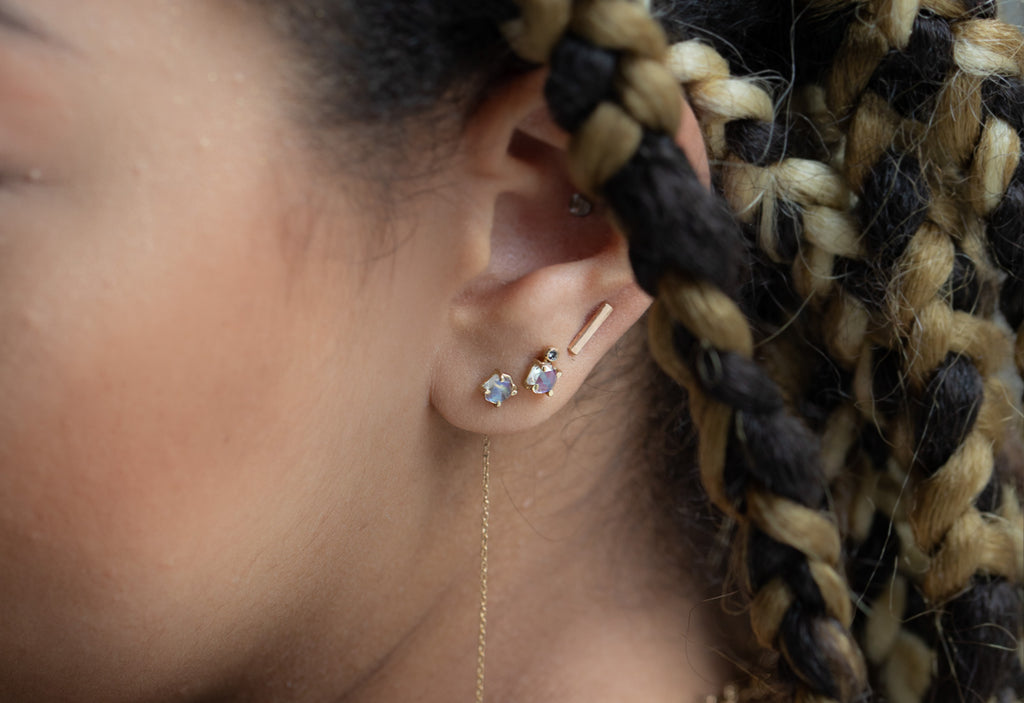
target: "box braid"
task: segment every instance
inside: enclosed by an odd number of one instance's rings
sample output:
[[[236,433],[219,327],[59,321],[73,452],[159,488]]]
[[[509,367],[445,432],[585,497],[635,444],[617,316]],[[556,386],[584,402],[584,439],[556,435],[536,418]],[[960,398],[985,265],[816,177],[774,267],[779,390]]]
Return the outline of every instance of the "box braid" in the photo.
[[[657,299],[650,316],[652,353],[689,394],[689,411],[699,432],[699,474],[709,497],[736,525],[737,574],[749,593],[752,629],[762,645],[780,653],[779,669],[801,700],[852,700],[867,696],[899,702],[1020,700],[1024,692],[1020,661],[1023,550],[1018,446],[1020,385],[1003,361],[1013,355],[995,309],[1015,328],[1022,326],[1024,69],[1020,35],[994,19],[994,2],[974,0],[718,0],[667,0],[653,3],[672,47],[644,5],[624,0],[465,0],[363,3],[310,0],[296,23],[305,50],[315,51],[321,72],[362,77],[331,89],[360,99],[333,102],[331,118],[372,123],[422,114],[458,88],[496,80],[511,67],[503,57],[509,46],[525,66],[548,65],[546,95],[554,118],[571,136],[571,174],[581,190],[605,200],[628,242],[638,282]],[[719,191],[736,215],[731,216],[703,190],[673,137],[679,118],[681,82],[703,127]],[[1015,353],[1018,369],[1024,364],[1020,334]]]
[[[703,43],[691,41],[674,46],[673,66],[705,126],[712,156],[722,163],[723,188],[733,208],[753,231],[751,238],[771,260],[793,268],[788,283],[800,294],[799,304],[809,322],[831,319],[838,322],[834,330],[818,329],[816,335],[841,365],[856,368],[867,327],[867,315],[863,306],[841,286],[832,274],[836,261],[864,257],[858,224],[852,213],[850,192],[840,174],[816,159],[826,158],[828,152],[802,142],[792,127],[775,119],[772,98],[758,82],[731,77],[725,62]],[[880,685],[894,700],[918,700],[928,685],[929,652],[918,639],[903,634],[889,607],[875,607],[871,620],[859,627],[869,660],[882,670]],[[842,388],[823,394],[815,378],[813,399],[826,421],[822,430],[824,471],[831,479],[842,470],[857,439],[858,415],[851,402],[842,403]],[[892,570],[884,563],[895,542],[889,538],[890,520],[873,519],[872,500],[878,500],[877,485],[860,492],[860,508],[868,507],[867,523],[853,529],[863,542],[872,537],[851,574],[855,591],[864,599],[872,582],[889,576]],[[894,602],[900,613],[904,612],[906,582],[895,574],[880,603]],[[810,112],[821,112],[822,91],[809,89],[803,99]],[[863,554],[878,543],[882,555]]]
[[[1021,305],[1008,247],[1024,244],[1019,221],[1008,224],[1014,168],[1000,149],[1008,138],[1005,119],[993,116],[979,137],[979,107],[1021,120],[1022,102],[1010,103],[998,89],[1020,71],[1021,38],[1016,31],[994,20],[994,3],[893,1],[858,4],[859,23],[851,27],[836,67],[826,82],[829,107],[837,120],[849,123],[843,171],[860,199],[859,211],[868,258],[851,276],[870,279],[854,284],[872,315],[874,332],[861,361],[861,401],[891,445],[897,478],[906,481],[911,510],[889,511],[889,519],[910,522],[899,536],[930,557],[927,571],[913,580],[924,601],[945,606],[933,627],[947,636],[924,633],[925,640],[940,648],[929,698],[986,700],[1016,679],[1020,696],[1020,660],[1012,651],[1021,628],[1019,585],[1024,578],[1024,549],[1018,499],[994,471],[1014,409],[1007,402],[1010,392],[997,374],[1005,372],[1005,336],[988,318],[984,291],[995,284],[984,243],[986,228],[977,218],[989,216],[987,231],[992,256],[1008,273],[1001,297],[1003,310],[1014,327],[1013,308]],[[842,2],[817,3],[834,10]],[[887,388],[878,389],[882,376],[888,376]],[[880,363],[891,368],[879,375]]]
[[[1005,406],[1006,388],[990,376],[1000,367],[1001,331],[967,313],[984,317],[985,255],[982,228],[965,219],[956,206],[970,200],[956,191],[966,165],[975,163],[974,201],[993,208],[1006,187],[997,174],[1007,164],[979,165],[979,158],[1017,153],[993,150],[997,136],[1008,131],[997,124],[975,158],[972,139],[977,140],[977,119],[987,73],[1010,70],[1019,75],[1020,38],[1016,31],[992,21],[991,5],[912,7],[897,3],[860,4],[855,9],[861,22],[851,29],[832,72],[828,100],[834,112],[824,130],[846,122],[845,176],[861,198],[860,214],[869,258],[867,265],[844,262],[837,270],[846,287],[861,296],[872,315],[873,340],[865,345],[857,380],[861,405],[875,422],[890,423],[889,442],[903,450],[894,476],[882,477],[888,496],[879,496],[879,477],[868,474],[852,532],[862,544],[862,575],[852,574],[855,591],[866,594],[872,572],[887,573],[894,551],[924,577],[915,579],[933,604],[969,587],[971,591],[949,603],[939,624],[947,634],[936,681],[913,673],[931,669],[922,640],[892,627],[894,610],[910,620],[923,613],[923,597],[907,598],[907,585],[898,571],[883,596],[894,608],[875,608],[866,627],[866,654],[881,666],[889,696],[916,701],[931,687],[931,699],[965,695],[982,700],[1019,674],[1019,662],[1011,651],[1020,626],[1019,588],[1022,558],[1020,513],[1018,499],[1007,493],[1000,504],[998,478],[992,476],[992,465],[1013,410]],[[908,477],[905,469],[915,465],[926,478],[909,517],[898,499]],[[887,451],[879,452],[878,427],[871,427],[876,465],[884,469]],[[949,646],[957,629],[987,634]],[[1002,99],[1002,112],[1020,117],[1021,103]],[[1021,303],[1018,295],[1003,288],[1002,305]],[[891,134],[904,154],[893,154]],[[889,506],[875,517],[871,505]],[[1009,179],[1015,167],[1011,163],[1002,178]],[[1006,213],[996,226],[1008,227]],[[995,245],[1007,248],[1009,235]],[[843,3],[827,3],[833,12]],[[909,391],[918,397],[900,399]]]
[[[511,46],[523,59],[551,66],[545,95],[554,118],[571,136],[570,167],[578,187],[605,200],[629,241],[631,261],[639,284],[657,298],[651,314],[651,349],[664,368],[690,391],[690,410],[700,435],[700,465],[705,487],[718,506],[742,525],[743,579],[753,597],[750,617],[759,642],[782,653],[785,670],[799,683],[802,698],[850,701],[863,693],[866,684],[861,655],[848,630],[853,617],[847,586],[839,571],[841,540],[835,524],[825,511],[826,487],[812,434],[787,411],[780,389],[753,360],[753,333],[738,304],[742,249],[736,225],[704,191],[674,138],[681,117],[678,83],[666,66],[668,48],[662,31],[642,6],[623,0],[534,2],[519,1],[522,17],[504,26]],[[694,93],[697,106],[751,98],[742,119],[771,121],[774,109],[767,94],[728,90],[735,84],[724,80]],[[724,132],[711,131],[712,153],[725,150]],[[707,54],[709,62],[720,67],[724,60]]]
[[[793,283],[804,297],[803,305],[814,305],[815,285],[827,292],[838,278],[866,302],[860,306],[839,290],[838,305],[847,343],[825,346],[847,364],[860,358],[857,368],[862,407],[870,409],[876,420],[884,406],[895,414],[906,404],[899,402],[905,380],[892,362],[900,357],[888,352],[882,357],[886,370],[871,363],[871,345],[864,346],[865,310],[875,309],[875,337],[908,336],[927,314],[920,311],[938,297],[951,299],[954,310],[977,312],[982,302],[974,261],[985,261],[979,229],[964,228],[940,201],[931,203],[933,227],[920,227],[924,206],[913,188],[925,180],[919,171],[890,166],[889,171],[907,177],[909,195],[901,202],[898,184],[864,171],[863,163],[874,163],[889,140],[878,135],[897,134],[902,126],[894,121],[872,126],[869,120],[878,119],[872,91],[882,95],[908,119],[921,122],[929,91],[946,79],[952,61],[943,59],[943,39],[960,31],[977,43],[984,32],[964,32],[965,26],[937,25],[931,16],[917,18],[906,49],[888,54],[879,50],[878,31],[894,31],[907,16],[891,5],[879,21],[851,31],[845,57],[859,61],[875,56],[876,72],[865,81],[839,62],[833,69],[832,106],[840,112],[854,112],[846,151],[847,176],[852,184],[860,182],[862,229],[870,236],[874,232],[873,266],[854,266],[852,261],[840,261],[840,270],[862,279],[852,286],[851,275],[832,276],[832,255],[866,259],[856,251],[856,238],[849,238],[850,224],[837,212],[826,211],[834,224],[823,228],[823,218],[799,207],[817,184],[807,185],[805,195],[791,200],[781,211],[793,213],[792,200],[802,216],[803,238],[800,257],[806,261],[811,285],[794,270]],[[999,516],[994,514],[997,482],[984,482],[991,475],[992,445],[1002,438],[1004,424],[997,415],[1006,410],[993,402],[978,409],[977,396],[1001,398],[1005,391],[999,382],[980,384],[976,371],[959,358],[943,359],[941,349],[932,363],[920,363],[927,358],[917,347],[934,346],[927,337],[904,344],[919,355],[914,359],[919,372],[942,363],[918,398],[932,433],[953,431],[937,442],[935,438],[906,434],[906,426],[892,432],[896,446],[916,448],[916,456],[903,457],[903,466],[919,461],[934,471],[948,461],[972,425],[987,429],[988,435],[975,436],[972,451],[960,459],[963,465],[946,467],[946,483],[937,479],[925,488],[919,511],[933,533],[944,534],[950,544],[938,550],[932,563],[918,547],[922,518],[908,524],[899,497],[907,477],[904,471],[883,478],[868,471],[858,493],[850,533],[861,544],[854,556],[853,589],[863,598],[879,594],[870,583],[879,571],[884,575],[899,563],[914,564],[910,571],[927,572],[921,587],[935,602],[965,586],[972,574],[1007,576],[1019,584],[1021,563],[1021,524],[1018,503],[1013,497],[1004,498]],[[899,630],[899,613],[909,620],[924,614],[924,601],[915,591],[908,602],[907,579],[898,570],[881,596],[891,607],[875,607],[861,628],[867,655],[879,667],[882,686],[896,700],[918,700],[931,689],[931,698],[962,696],[965,688],[973,698],[986,699],[1020,669],[1012,654],[1014,635],[1019,630],[1019,598],[1005,579],[975,587],[972,592],[949,604],[943,624],[947,633],[986,630],[991,634],[1004,626],[1003,637],[977,637],[973,642],[960,642],[939,661],[940,677],[933,683],[929,674],[933,655],[919,635],[923,627]],[[782,226],[771,211],[781,208],[771,201],[787,194],[786,170],[778,167],[769,175],[755,167],[772,154],[780,164],[783,151],[764,141],[731,146],[748,164],[725,163],[725,190],[735,208],[750,220],[760,219],[757,243],[772,259],[779,260],[778,236],[796,228]],[[970,352],[990,373],[999,365],[1000,332],[964,316],[953,320],[965,329],[953,330],[951,343],[965,356]],[[956,121],[946,120],[945,130],[960,127],[937,144],[914,143],[926,153],[950,154],[950,142],[971,132]],[[998,41],[988,40],[1010,55],[1019,50],[1019,35],[1000,25],[992,25]],[[701,76],[678,72],[686,80],[729,80],[720,66],[708,72],[709,61],[681,61],[701,66]],[[962,113],[965,96],[950,90],[941,95],[943,115]],[[959,8],[958,20],[987,18],[991,7]],[[837,242],[814,232],[846,232],[847,251],[829,250]],[[848,89],[851,81],[868,92],[855,112]],[[880,438],[876,428],[871,428],[876,465],[885,468],[885,451],[877,458]],[[975,71],[983,59],[1008,65],[1005,57],[967,55]],[[727,100],[717,115],[737,117],[736,100]],[[784,126],[764,124],[761,134],[786,135]],[[835,129],[835,117],[818,118],[823,134]],[[712,129],[709,141],[713,154],[722,145]],[[812,90],[806,98],[812,109],[821,97]],[[956,246],[941,230],[958,230]],[[977,487],[963,491],[972,470]],[[879,393],[878,381],[888,379],[888,387]],[[962,75],[953,73],[952,83],[964,83]],[[876,150],[868,159],[856,149]],[[1003,303],[1020,300],[1004,292]],[[832,415],[848,423],[849,412]],[[967,511],[976,496],[979,510]],[[849,432],[840,432],[840,440],[848,440]],[[872,506],[886,505],[879,515]],[[949,624],[955,618],[961,623],[955,627]]]
[[[1024,372],[1024,292],[1024,165],[1021,140],[1024,130],[1024,77],[1019,57],[1020,47],[1019,40],[1003,28],[987,27],[1007,35],[991,37],[969,25],[957,35],[962,53],[969,57],[971,74],[974,78],[964,96],[981,106],[984,119],[976,143],[967,142],[974,155],[969,182],[974,211],[984,221],[992,260],[1006,275],[1000,298],[1000,308],[1008,323],[1016,332],[1015,358],[1019,371]]]

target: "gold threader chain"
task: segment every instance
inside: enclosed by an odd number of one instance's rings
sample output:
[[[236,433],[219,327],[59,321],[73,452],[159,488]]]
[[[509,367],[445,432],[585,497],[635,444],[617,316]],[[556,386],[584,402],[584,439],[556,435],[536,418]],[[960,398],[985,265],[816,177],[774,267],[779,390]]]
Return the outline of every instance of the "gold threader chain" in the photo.
[[[489,437],[485,436],[483,451],[483,485],[480,556],[481,560],[480,571],[480,597],[479,630],[477,654],[477,674],[475,703],[484,703],[485,662],[487,627],[488,575],[488,549],[490,506],[489,494],[490,490],[489,462],[490,442]]]

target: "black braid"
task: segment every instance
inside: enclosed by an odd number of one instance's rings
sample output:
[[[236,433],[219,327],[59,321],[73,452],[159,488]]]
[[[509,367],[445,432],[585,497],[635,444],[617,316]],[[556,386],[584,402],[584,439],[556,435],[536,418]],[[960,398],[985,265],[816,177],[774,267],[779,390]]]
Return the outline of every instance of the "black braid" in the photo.
[[[552,117],[567,133],[573,133],[579,129],[598,104],[614,98],[614,82],[618,67],[618,57],[615,52],[598,48],[570,34],[556,46],[550,62],[551,70],[544,89],[546,101],[553,108]],[[585,81],[580,81],[579,76],[587,76]]]
[[[1024,84],[1018,78],[1002,77],[987,78],[982,88],[982,99],[984,107],[988,113],[1007,122],[1020,134],[1024,134]]]
[[[795,311],[799,310],[803,301],[794,289],[790,266],[773,261],[763,253],[757,252],[752,254],[749,274],[741,291],[741,300],[743,312],[757,325],[758,332],[767,337],[772,329],[778,329],[790,323]],[[797,246],[795,233],[799,226],[796,222],[796,218],[788,220],[779,219],[789,225],[787,235],[780,235],[780,249],[787,253]],[[747,236],[749,241],[754,235],[748,231]]]
[[[874,470],[881,473],[885,472],[890,449],[878,428],[872,423],[868,423],[863,426],[859,438],[860,448],[864,454],[869,459]]]
[[[900,540],[894,529],[891,518],[880,512],[875,512],[868,535],[865,540],[853,548],[850,563],[850,586],[858,597],[866,602],[871,603],[877,599],[897,568],[900,546]],[[865,612],[860,610],[857,615],[859,622],[863,624]]]
[[[1022,602],[1019,589],[1002,579],[978,577],[971,588],[945,606],[941,619],[941,628],[946,646],[938,656],[939,669],[926,700],[930,703],[987,703],[998,694],[1005,700],[1019,699],[1024,693],[1024,676],[1017,653],[1017,632],[1006,625],[1022,620]]]
[[[768,123],[750,119],[731,122],[726,125],[726,139],[730,150],[745,162],[762,167],[777,163],[786,158],[797,158],[824,161],[829,158],[829,151],[812,125],[804,118],[796,116],[791,124],[776,122]]]
[[[891,268],[903,253],[913,237],[925,220],[931,200],[931,189],[925,181],[921,165],[913,156],[901,155],[888,151],[870,171],[862,187],[860,216],[864,229],[865,243],[877,269],[884,270]]]
[[[647,132],[636,154],[627,165],[607,182],[605,198],[630,233],[630,259],[638,282],[649,294],[656,294],[659,280],[669,271],[679,271],[699,280],[711,281],[732,297],[737,297],[746,267],[738,227],[722,201],[710,196],[693,171],[686,157],[671,137]]]
[[[847,293],[863,303],[869,309],[874,311],[883,310],[888,293],[887,286],[889,278],[887,273],[891,262],[882,262],[878,265],[859,259],[852,259],[840,256],[835,259],[833,275]]]
[[[982,286],[978,276],[977,267],[972,259],[964,252],[958,248],[955,255],[954,268],[947,283],[947,288],[954,310],[985,314],[986,311],[980,309],[982,301]]]
[[[884,347],[873,347],[872,352],[872,379],[874,407],[882,416],[889,418],[896,416],[907,405],[908,399],[906,384],[901,369],[901,358],[898,352]]]
[[[901,116],[928,122],[935,109],[936,98],[953,66],[953,33],[948,21],[923,11],[916,19],[908,46],[902,51],[892,50],[878,67],[869,84],[869,88],[880,94]]]
[[[726,291],[736,292],[742,278],[741,251],[734,221],[721,203],[709,196],[672,136],[645,131],[642,144],[630,161],[606,183],[603,195],[630,236],[630,257],[638,282],[650,295],[656,295],[658,282],[667,270],[676,270],[698,279],[711,281]],[[554,120],[570,133],[579,128],[601,102],[612,97],[619,56],[569,34],[560,41],[553,54],[545,95]],[[691,236],[679,237],[678,232],[689,232]],[[678,203],[688,203],[690,207],[680,208]]]
[[[915,455],[917,466],[928,476],[932,475],[946,463],[972,430],[976,421],[984,392],[983,380],[976,366],[967,358],[951,353],[940,367],[936,369],[923,394],[919,399],[918,439]]]
[[[853,379],[852,373],[840,367],[825,355],[819,355],[815,358],[812,371],[807,381],[805,390],[799,401],[799,408],[801,415],[813,430],[818,431],[823,429],[827,420],[836,409],[852,400],[851,386]],[[815,344],[815,348],[822,348],[823,344]]]

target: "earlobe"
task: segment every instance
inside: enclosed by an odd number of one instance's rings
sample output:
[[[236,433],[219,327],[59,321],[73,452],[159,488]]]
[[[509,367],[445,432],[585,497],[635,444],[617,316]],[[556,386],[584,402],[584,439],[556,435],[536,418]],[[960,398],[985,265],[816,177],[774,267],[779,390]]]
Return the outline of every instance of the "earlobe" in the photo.
[[[548,284],[534,280],[485,300],[463,301],[453,317],[456,322],[449,337],[450,345],[440,351],[431,394],[432,405],[450,424],[475,433],[499,435],[523,431],[543,423],[569,403],[602,357],[639,320],[651,300],[631,281],[588,310],[578,304],[555,311],[548,319],[536,313],[569,287],[554,282],[569,272],[552,270],[554,277]],[[592,327],[593,334],[574,356],[568,351],[573,341]],[[594,324],[597,313],[609,311],[599,326]]]

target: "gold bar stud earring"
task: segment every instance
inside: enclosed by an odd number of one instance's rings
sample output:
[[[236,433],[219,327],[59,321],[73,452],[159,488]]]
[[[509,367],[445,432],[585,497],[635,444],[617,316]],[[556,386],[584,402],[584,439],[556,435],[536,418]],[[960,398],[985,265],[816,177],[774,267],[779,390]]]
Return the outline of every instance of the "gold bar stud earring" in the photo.
[[[609,303],[605,302],[595,311],[587,321],[583,328],[576,336],[570,344],[568,348],[569,355],[578,356],[584,348],[613,313],[614,309]]]

